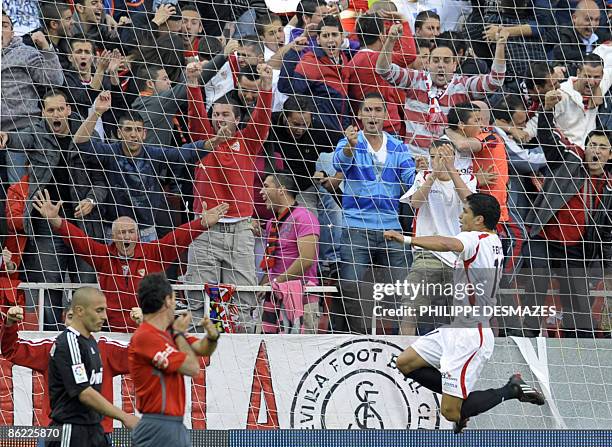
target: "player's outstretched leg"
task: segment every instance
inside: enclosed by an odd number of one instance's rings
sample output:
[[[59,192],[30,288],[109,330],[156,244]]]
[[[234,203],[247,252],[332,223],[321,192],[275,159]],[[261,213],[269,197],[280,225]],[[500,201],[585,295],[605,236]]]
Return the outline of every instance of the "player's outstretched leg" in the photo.
[[[454,429],[455,433],[459,433],[465,428],[467,421],[470,417],[475,416],[487,411],[505,401],[513,399],[517,399],[521,402],[529,403],[537,405],[544,405],[545,401],[544,395],[538,390],[524,382],[520,374],[513,374],[505,386],[497,389],[491,389],[480,391],[474,391],[470,393],[461,406],[461,417],[459,421],[455,421],[455,425]]]
[[[441,394],[442,392],[442,382],[441,373],[424,360],[415,350],[409,347],[397,358],[397,368],[407,377],[415,381],[421,385],[434,392]]]

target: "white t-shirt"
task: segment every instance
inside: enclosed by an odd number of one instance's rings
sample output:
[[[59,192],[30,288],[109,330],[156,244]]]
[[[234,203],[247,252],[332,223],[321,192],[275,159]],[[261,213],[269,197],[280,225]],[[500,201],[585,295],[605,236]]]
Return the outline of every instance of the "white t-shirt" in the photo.
[[[368,152],[372,154],[375,158],[378,163],[384,165],[386,161],[388,153],[387,148],[387,137],[386,133],[383,133],[383,137],[381,146],[379,150],[376,152],[364,135],[364,139],[367,144],[367,148]]]
[[[415,236],[454,236],[460,232],[460,225],[459,218],[463,208],[463,203],[455,190],[452,180],[444,181],[436,179],[432,186],[427,200],[418,210],[414,221],[415,229]],[[409,203],[409,199],[425,182],[431,171],[419,171],[416,176],[414,183],[407,193],[401,197],[400,202]],[[457,258],[457,254],[452,252],[431,252],[435,256],[447,265],[453,267]],[[462,179],[471,192],[476,192],[476,178],[472,175],[461,175]],[[414,246],[413,250],[422,250]]]

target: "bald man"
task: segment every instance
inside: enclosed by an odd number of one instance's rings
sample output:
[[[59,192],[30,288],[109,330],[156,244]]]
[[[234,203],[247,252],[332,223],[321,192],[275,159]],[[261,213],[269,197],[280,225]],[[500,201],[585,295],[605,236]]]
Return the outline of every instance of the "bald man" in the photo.
[[[96,270],[99,283],[106,296],[108,303],[108,325],[110,330],[118,332],[133,332],[137,327],[130,317],[131,308],[139,306],[136,292],[142,278],[148,274],[165,271],[193,241],[212,225],[216,224],[227,211],[228,205],[223,203],[214,208],[204,211],[201,218],[187,223],[166,234],[162,239],[150,242],[140,242],[137,223],[129,217],[120,217],[112,224],[112,244],[107,245],[97,242],[86,235],[82,230],[59,216],[59,211],[63,202],[53,203],[47,191],[38,191],[33,207],[49,221],[53,230],[63,238],[66,244],[72,248],[75,254],[79,255]]]
[[[577,70],[585,55],[589,54],[594,50],[596,46],[610,39],[610,33],[604,27],[600,27],[600,23],[601,11],[598,3],[592,0],[582,0],[576,7],[572,14],[572,19],[573,27],[562,27],[559,31],[559,42],[554,49],[553,56],[555,66],[566,66],[569,70],[569,75],[575,75]]]
[[[101,394],[103,369],[97,342],[91,333],[100,331],[106,319],[107,304],[104,294],[99,290],[89,287],[83,287],[74,292],[72,304],[73,315],[71,324],[58,336],[50,352],[48,378],[51,409],[51,426],[63,426],[61,440],[47,444],[49,446],[77,446],[106,447],[110,445],[101,424],[103,415],[120,421],[129,429],[134,428],[140,419],[135,416],[127,413],[109,403]]]

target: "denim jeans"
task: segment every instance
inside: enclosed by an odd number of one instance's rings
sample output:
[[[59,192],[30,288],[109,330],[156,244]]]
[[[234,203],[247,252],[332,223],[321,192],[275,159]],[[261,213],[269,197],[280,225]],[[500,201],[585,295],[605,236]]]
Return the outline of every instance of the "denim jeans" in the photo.
[[[341,253],[342,265],[340,271],[341,279],[351,281],[360,281],[367,269],[373,266],[385,266],[390,268],[393,280],[404,280],[407,275],[408,258],[411,257],[411,253],[405,249],[404,245],[398,242],[385,240],[383,236],[384,230],[375,230],[351,228],[344,228],[341,239]]]

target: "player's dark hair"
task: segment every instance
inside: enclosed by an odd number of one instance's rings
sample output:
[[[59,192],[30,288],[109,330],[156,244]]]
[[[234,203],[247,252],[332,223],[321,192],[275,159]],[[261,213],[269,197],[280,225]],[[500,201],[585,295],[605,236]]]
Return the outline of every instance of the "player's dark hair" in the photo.
[[[69,4],[64,2],[58,1],[59,2],[51,1],[39,1],[40,15],[41,25],[44,32],[48,33],[50,29],[50,23],[53,21],[61,21],[62,17],[66,10],[72,10]]]
[[[163,306],[167,296],[172,296],[173,291],[170,283],[164,273],[156,273],[145,276],[140,282],[137,293],[138,294],[138,298],[143,314],[151,314],[160,310]]]
[[[378,41],[384,33],[384,21],[380,16],[373,14],[366,14],[359,17],[356,23],[356,32],[362,47],[372,45]]]
[[[196,4],[194,3],[186,3],[181,6],[181,14],[185,12],[185,11],[189,11],[196,12],[201,16],[200,12]]]
[[[499,203],[495,197],[491,195],[482,193],[476,193],[469,195],[466,199],[466,201],[473,213],[475,217],[482,216],[485,227],[490,230],[495,230],[499,221],[501,213],[501,209]]]
[[[449,110],[448,117],[448,124],[450,129],[453,130],[457,129],[460,123],[466,123],[471,117],[472,113],[477,111],[471,103],[467,102],[465,103],[457,104]]]
[[[421,28],[428,19],[436,19],[439,23],[440,21],[440,16],[436,13],[435,12],[430,10],[425,10],[427,11],[422,11],[418,13],[415,19],[415,30],[417,30]]]
[[[508,94],[501,99],[492,109],[492,115],[495,120],[502,120],[511,123],[513,120],[512,116],[516,110],[527,110],[520,95]]]

